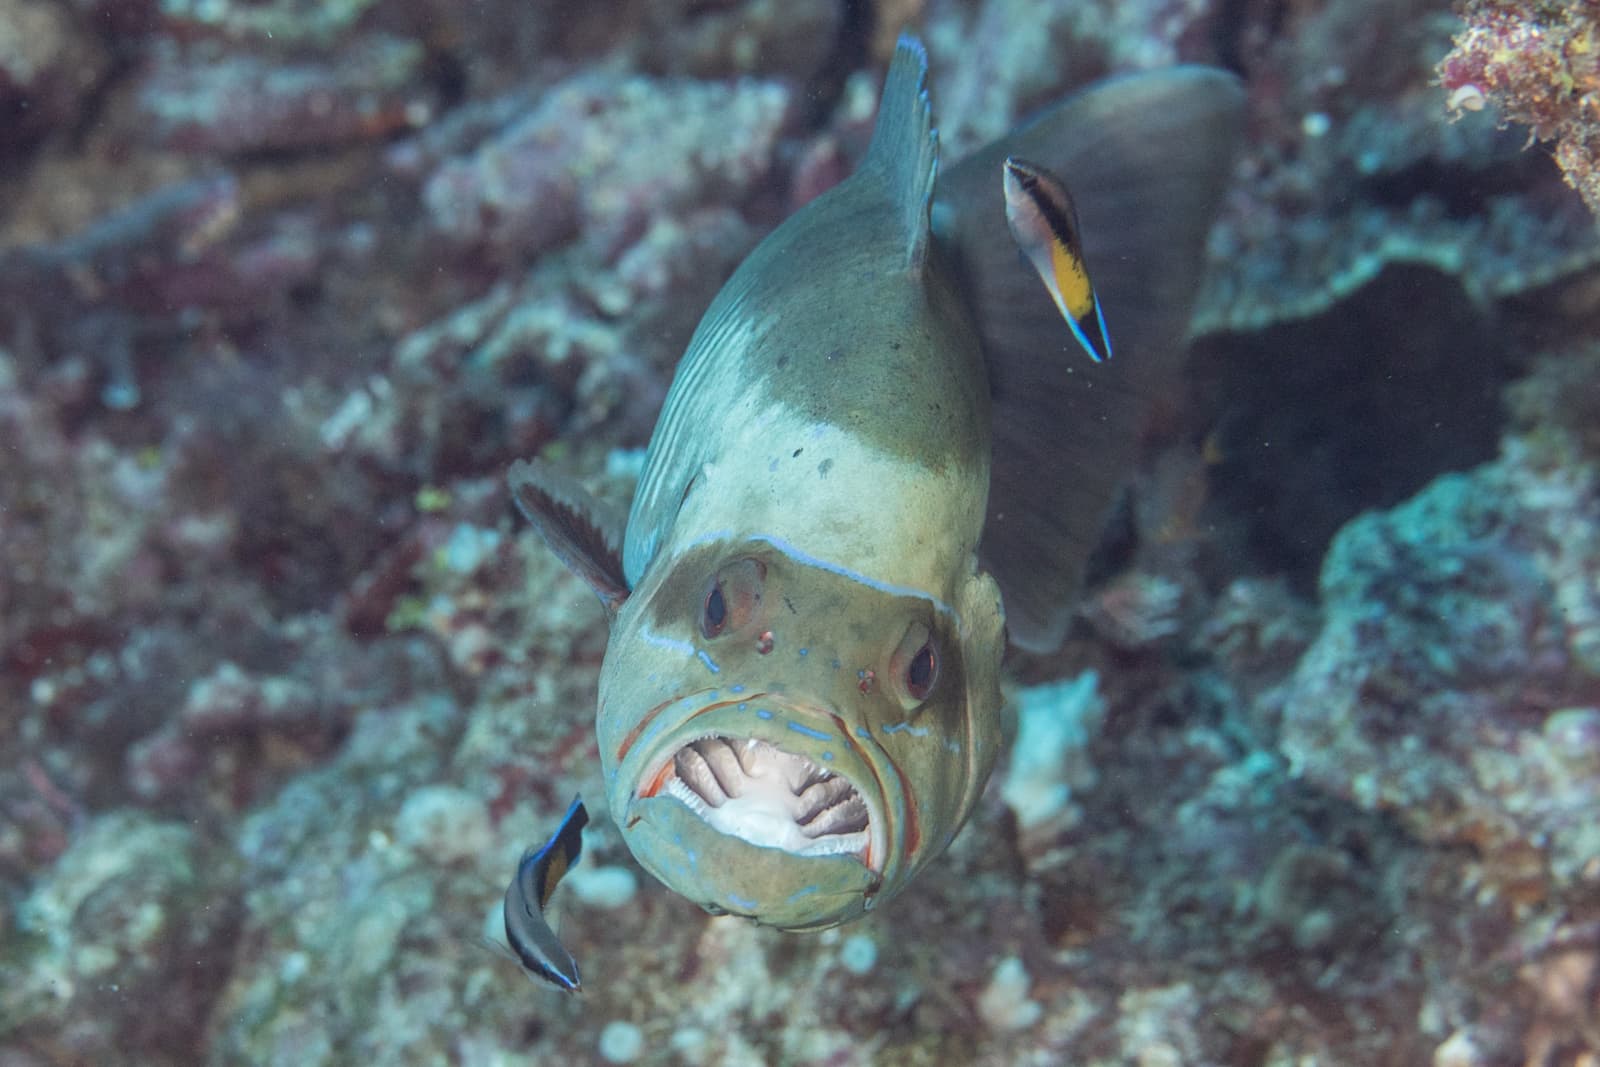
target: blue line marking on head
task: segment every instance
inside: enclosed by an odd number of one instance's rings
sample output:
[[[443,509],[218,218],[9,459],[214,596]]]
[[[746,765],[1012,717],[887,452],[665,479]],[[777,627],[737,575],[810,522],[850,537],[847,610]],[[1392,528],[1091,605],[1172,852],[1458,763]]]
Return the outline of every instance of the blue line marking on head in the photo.
[[[748,709],[748,702],[740,702],[737,706],[737,710],[744,711]]]
[[[802,648],[798,650],[799,656],[804,657],[808,656],[810,650],[806,648]]]
[[[742,684],[737,684],[730,687],[730,691],[736,695],[744,692],[745,688]]]
[[[773,712],[766,709],[758,709],[757,712],[758,717],[765,719],[769,719],[773,718]]]
[[[794,892],[786,899],[785,903],[791,903],[804,897],[819,891],[819,887],[814,884],[805,887]]]
[[[705,650],[696,650],[696,655],[701,661],[713,674],[720,673],[720,668]]]
[[[891,734],[903,732],[908,732],[917,737],[921,737],[927,735],[929,729],[922,727],[916,727],[907,722],[903,722],[895,724],[887,725],[882,729],[885,734]]]
[[[646,625],[642,625],[639,630],[640,636],[649,643],[657,647],[676,652],[689,656],[696,655],[700,651],[690,642],[657,634]]]
[[[870,729],[862,726],[858,726],[855,731],[858,737],[866,739],[870,739],[872,736]]]
[[[825,750],[821,755],[825,761],[832,761],[834,758],[834,753],[830,750]]]
[[[891,595],[912,598],[930,603],[941,614],[956,617],[950,605],[918,588],[883,582],[839,564],[805,553],[789,542],[765,534],[748,538],[753,542],[766,544],[797,562],[828,572]],[[725,528],[702,534],[683,546],[685,551],[700,545],[733,538],[734,532]]]
[[[806,736],[819,740],[827,740],[832,736],[829,734],[790,720],[787,723],[788,729]]]
[[[866,586],[892,595],[917,599],[931,603],[942,614],[953,616],[954,612],[949,605],[920,589],[883,582],[838,564],[802,552],[795,546],[781,539],[768,536],[751,537],[753,541],[764,542],[798,562],[839,576]]]
[[[730,902],[741,908],[749,910],[753,910],[758,906],[758,902],[752,899],[743,898],[735,894],[730,893],[728,896]]]

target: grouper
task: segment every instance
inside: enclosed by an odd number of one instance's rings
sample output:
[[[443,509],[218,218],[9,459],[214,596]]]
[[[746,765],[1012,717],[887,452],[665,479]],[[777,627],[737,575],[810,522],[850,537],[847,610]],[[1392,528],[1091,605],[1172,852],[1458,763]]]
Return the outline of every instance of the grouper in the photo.
[[[796,931],[846,923],[894,896],[946,849],[977,801],[1002,749],[1000,669],[1007,642],[1037,652],[1061,644],[1085,565],[1134,460],[1147,400],[1175,376],[1207,230],[1225,185],[1241,124],[1242,90],[1229,73],[1193,67],[1120,77],[1059,102],[1021,130],[941,170],[921,44],[905,37],[894,54],[869,149],[854,175],[791,215],[744,260],[711,303],[681,360],[660,414],[626,522],[547,461],[518,462],[509,475],[515,501],[547,542],[599,595],[611,627],[599,684],[597,738],[610,810],[635,858],[665,884],[706,909]]]

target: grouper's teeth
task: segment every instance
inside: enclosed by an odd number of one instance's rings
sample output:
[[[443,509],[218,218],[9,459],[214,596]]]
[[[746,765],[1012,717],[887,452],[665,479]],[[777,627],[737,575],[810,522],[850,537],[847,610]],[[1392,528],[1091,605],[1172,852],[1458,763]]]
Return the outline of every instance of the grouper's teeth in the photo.
[[[803,826],[807,826],[828,809],[854,793],[853,789],[846,780],[835,776],[829,776],[816,781],[799,794],[799,806],[796,813],[796,821]]]
[[[695,743],[692,747],[703,756],[722,791],[729,798],[738,797],[742,791],[742,784],[747,776],[738,759],[737,748],[725,738],[713,737]]]
[[[847,777],[821,767],[809,759],[758,739],[709,736],[687,743],[675,753],[669,768],[653,778],[659,791],[682,802],[717,831],[760,845],[808,856],[848,855],[865,856],[870,840],[870,812],[863,797]]]
[[[785,761],[781,765],[784,781],[791,793],[798,797],[823,774],[813,763],[803,758],[796,757]]]
[[[722,786],[709,761],[698,745],[690,745],[679,751],[674,760],[674,769],[681,782],[711,806],[717,807],[726,801],[728,794]]]
[[[679,778],[672,778],[662,787],[662,792],[675,798],[682,802],[699,816],[704,819],[711,809],[704,799]]]
[[[869,815],[864,801],[853,790],[836,802],[818,812],[815,817],[802,823],[802,830],[808,837],[815,838],[826,836],[853,835],[866,832],[869,825]]]

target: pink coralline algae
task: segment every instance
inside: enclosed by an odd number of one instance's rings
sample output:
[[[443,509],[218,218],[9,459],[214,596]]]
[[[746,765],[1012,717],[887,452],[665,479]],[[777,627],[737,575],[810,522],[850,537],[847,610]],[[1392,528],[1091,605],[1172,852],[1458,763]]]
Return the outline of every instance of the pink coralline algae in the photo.
[[[702,0],[662,0],[646,6],[634,45],[645,69],[669,74],[711,78],[759,72],[766,76],[783,75],[802,79],[812,75],[828,59],[827,50],[846,17],[846,5],[829,0],[757,0],[745,3],[707,3]]]
[[[165,795],[180,784],[191,783],[200,774],[207,753],[232,743],[253,747],[275,733],[286,739],[293,738],[303,745],[312,742],[318,733],[325,733],[315,692],[301,680],[287,677],[252,678],[233,663],[224,662],[211,675],[192,684],[181,709],[161,730],[129,750],[130,787],[135,794],[151,799]]]
[[[202,1042],[191,1021],[210,1011],[227,970],[223,963],[238,927],[239,903],[220,888],[236,878],[236,863],[226,851],[207,847],[200,834],[183,822],[162,821],[134,811],[104,814],[85,824],[61,859],[22,896],[6,930],[6,951],[0,954],[0,1058],[24,1065],[49,1062],[6,1047],[16,1028],[29,1024],[54,1036],[50,1046],[69,1062],[126,1060],[162,1063],[167,1057],[203,1060]],[[161,989],[162,1011],[129,991]]]
[[[679,79],[607,78],[592,75],[578,77],[551,88],[533,111],[487,139],[471,153],[447,162],[425,184],[424,200],[438,232],[456,242],[479,243],[529,257],[579,232],[590,246],[614,252],[632,241],[653,218],[704,206],[742,202],[770,172],[773,146],[787,115],[789,92],[781,83],[748,81],[712,85]]]
[[[245,206],[237,179],[227,172],[215,172],[156,189],[72,237],[53,243],[0,250],[0,332],[11,339],[18,357],[26,366],[48,366],[51,377],[98,386],[100,401],[115,411],[138,406],[143,390],[137,366],[140,349],[175,332],[172,316],[179,311],[193,316],[189,331],[202,320],[219,326],[254,322],[262,313],[264,296],[279,295],[311,278],[317,266],[315,245],[304,219],[285,213],[261,228],[244,223]]]
[[[1182,632],[1183,589],[1178,583],[1156,574],[1129,572],[1103,588],[1093,591],[1083,610],[1084,617],[1109,644],[1122,650],[1135,650],[1154,646]]]
[[[0,0],[0,125],[0,156],[35,144],[60,123],[68,122],[107,74],[112,61],[107,49],[79,26],[70,6],[41,0]]]
[[[140,94],[141,106],[151,123],[151,134],[164,145],[188,151],[231,155],[245,152],[300,151],[380,138],[425,123],[431,112],[431,93],[416,84],[425,53],[413,42],[377,36],[361,40],[330,59],[285,62],[251,54],[222,52],[205,42],[189,46],[188,52],[162,48]]]
[[[1061,92],[1064,78],[1081,83],[1112,72],[1154,68],[1203,57],[1218,26],[1220,4],[1212,0],[1087,0],[1073,5],[1069,17],[1063,17],[1055,0],[991,0],[985,4],[932,4],[928,43],[934,58],[935,94],[941,102],[941,140],[960,155],[1007,131],[1017,120]],[[945,55],[969,57],[970,63],[944,62]]]
[[[1548,0],[1537,4],[1520,0],[1464,0],[1456,6],[1465,24],[1455,38],[1455,47],[1438,65],[1439,80],[1449,95],[1449,105],[1458,111],[1493,108],[1502,120],[1527,126],[1533,139],[1553,142],[1553,153],[1571,185],[1579,191],[1595,215],[1600,215],[1600,12],[1590,0]]]

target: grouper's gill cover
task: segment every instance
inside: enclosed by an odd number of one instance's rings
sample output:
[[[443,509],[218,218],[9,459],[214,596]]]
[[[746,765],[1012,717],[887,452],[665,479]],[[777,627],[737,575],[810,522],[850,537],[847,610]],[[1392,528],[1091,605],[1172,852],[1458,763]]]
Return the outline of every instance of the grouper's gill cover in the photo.
[[[625,533],[576,487],[540,461],[516,464],[510,477],[517,501],[546,539],[599,593],[613,626],[600,681],[598,737],[610,806],[635,857],[669,886],[708,908],[795,930],[838,924],[889,898],[943,851],[973,807],[999,752],[999,668],[1006,637],[1001,591],[1011,608],[1011,638],[1038,648],[1058,640],[1076,583],[1137,434],[1141,398],[1171,371],[1194,283],[1199,249],[1236,137],[1241,94],[1227,74],[1189,69],[1125,79],[1065,101],[1024,130],[940,175],[921,45],[903,39],[891,67],[871,147],[858,173],[787,220],[744,261],[707,311],[679,367],[654,434]],[[1012,239],[1005,216],[1002,163],[1013,150],[1071,183],[1087,258],[1116,346],[1116,359],[1092,365]]]

